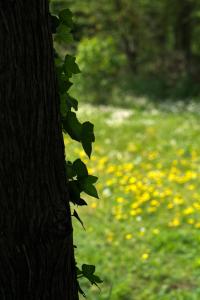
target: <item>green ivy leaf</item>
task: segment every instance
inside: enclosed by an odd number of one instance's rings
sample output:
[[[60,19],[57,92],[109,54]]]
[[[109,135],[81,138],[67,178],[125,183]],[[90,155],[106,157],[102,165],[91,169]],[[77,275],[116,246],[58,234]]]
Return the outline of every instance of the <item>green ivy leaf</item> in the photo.
[[[62,117],[66,117],[66,115],[69,109],[68,109],[67,105],[66,101],[67,103],[66,99],[66,95],[64,94],[65,95],[60,95],[60,110]]]
[[[73,16],[72,12],[68,9],[65,9],[59,12],[59,18],[61,22],[62,23],[68,27],[72,28],[73,26]]]
[[[76,205],[81,206],[87,206],[87,203],[84,199],[80,198],[76,200],[75,203]]]
[[[77,176],[81,178],[84,177],[88,176],[88,171],[86,165],[80,160],[82,159],[78,159],[73,162],[73,167],[75,172]]]
[[[81,138],[81,142],[84,150],[85,152],[88,156],[90,158],[92,150],[92,144],[95,140],[94,131],[94,125],[91,123],[87,121],[82,124]]]
[[[81,194],[80,188],[78,184],[78,180],[70,180],[72,181],[68,181],[68,185],[69,191],[70,201],[75,205],[82,206],[86,206],[87,204],[85,200],[80,197],[80,192]]]
[[[95,271],[95,267],[96,266],[92,265],[83,264],[82,266],[82,270],[83,274],[89,276],[87,275],[92,275]]]
[[[80,197],[80,190],[78,184],[77,185],[78,181],[76,180],[71,180],[73,181],[69,181],[68,184],[69,191],[70,201],[74,203],[74,204],[78,203],[76,202],[79,201]]]
[[[98,178],[98,177],[91,175],[87,175],[89,176],[85,178],[84,181],[85,184],[93,184],[97,182]]]
[[[80,73],[80,70],[78,66],[75,61],[76,59],[76,58],[70,55],[66,55],[65,58],[64,64],[63,68],[64,66],[64,71],[67,77],[70,78],[73,74],[77,74]]]
[[[84,225],[77,212],[76,211],[75,209],[74,212],[72,216],[74,216],[81,224],[84,229],[85,231],[85,229]]]
[[[71,33],[71,29],[65,25],[64,24],[60,24],[57,28],[57,31],[55,36],[55,40],[59,42],[70,43],[73,41],[73,37]]]
[[[58,18],[59,17],[57,17],[54,15],[50,15],[51,29],[52,33],[55,34],[57,30],[58,25],[59,27],[60,22]]]
[[[79,282],[77,281],[78,287],[78,291],[85,299],[86,297],[86,296],[84,292],[81,288]]]
[[[68,111],[65,120],[63,122],[63,127],[64,131],[68,133],[72,139],[77,140],[75,141],[80,141],[81,137],[82,126],[78,119],[77,118],[76,114],[74,112]]]
[[[56,68],[56,69],[62,67],[63,65],[63,59],[62,61],[61,57],[59,57],[56,51],[55,52],[55,48],[54,51],[55,55],[54,53],[55,59],[54,60]]]
[[[101,283],[103,282],[98,276],[94,275],[95,270],[95,266],[91,265],[83,264],[82,267],[82,272],[83,276],[87,278],[91,283],[92,284],[98,285],[97,284],[97,283]]]
[[[104,283],[103,282],[100,278],[99,276],[95,275],[93,275],[93,278],[94,284],[100,283]]]
[[[74,56],[66,55],[64,60],[55,52],[54,56],[58,80],[60,99],[60,109],[62,118],[63,130],[70,135],[71,138],[82,143],[83,148],[88,156],[91,157],[92,148],[92,144],[95,140],[94,131],[93,133],[94,126],[90,122],[80,123],[75,113],[70,110],[74,109],[76,112],[78,109],[78,104],[77,100],[70,96],[67,92],[72,84],[69,80],[73,74],[81,73]],[[79,159],[73,162],[67,161],[66,164],[66,175],[68,179],[67,185],[68,183],[70,201],[78,205],[87,205],[86,201],[80,197],[81,192],[83,191],[89,195],[98,198],[98,195],[94,184],[99,179],[95,176],[89,175],[86,165]],[[55,37],[55,41],[68,43],[74,40],[71,31],[73,24],[72,13],[68,8],[59,12],[59,19],[55,16],[51,16],[51,22],[52,32],[56,33]],[[82,270],[76,267],[76,271],[78,278],[85,277],[93,284],[101,283],[102,281],[99,277],[94,274],[95,270],[95,266],[83,264],[82,266]],[[73,216],[80,222],[84,229],[84,225],[77,212],[74,210]],[[84,298],[85,294],[81,288],[77,280],[79,294],[80,292]]]
[[[76,176],[76,175],[73,168],[73,164],[69,161],[67,161],[66,163],[65,161],[66,172],[67,178],[70,179],[71,179]]]
[[[80,275],[82,275],[82,271],[76,266],[76,272],[77,276]]]
[[[95,186],[89,183],[83,183],[85,184],[81,184],[82,191],[83,191],[90,196],[94,197],[95,198],[99,199],[99,197],[96,189]]]
[[[66,93],[73,84],[70,82],[62,72],[62,67],[58,67],[56,71],[57,71],[57,75],[58,83],[59,91],[60,95],[62,95]]]
[[[72,97],[68,94],[67,93],[66,101],[67,99],[66,103],[69,111],[70,110],[71,110],[72,107],[76,112],[78,109],[78,101]]]
[[[62,94],[64,95],[60,95],[60,108],[61,114],[64,118],[65,120],[68,111],[71,111],[72,108],[77,111],[78,109],[78,101],[72,97],[68,94]]]

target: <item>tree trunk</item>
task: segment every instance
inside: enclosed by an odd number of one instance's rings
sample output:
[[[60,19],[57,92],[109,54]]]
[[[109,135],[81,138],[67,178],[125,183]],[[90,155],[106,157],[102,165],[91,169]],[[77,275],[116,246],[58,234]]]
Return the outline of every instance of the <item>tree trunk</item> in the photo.
[[[134,27],[135,22],[134,21],[134,17],[136,16],[132,15],[132,13],[130,17],[130,10],[127,14],[127,10],[124,10],[124,9],[122,0],[115,0],[114,3],[114,9],[118,16],[118,27],[119,33],[121,40],[123,52],[125,53],[128,62],[130,71],[134,74],[136,74],[138,70],[137,59],[138,55],[136,38],[134,32],[135,28]],[[126,14],[125,15],[121,14],[124,11],[126,12]],[[126,28],[124,31],[124,24]],[[132,22],[133,19],[133,24]]]
[[[78,300],[72,232],[71,216],[67,191],[65,168],[64,146],[60,119],[58,90],[55,77],[52,39],[50,27],[48,0],[0,0],[0,7],[0,300]]]
[[[179,3],[178,8],[177,18],[175,26],[175,49],[181,50],[184,56],[186,66],[186,70],[189,74],[190,73],[191,69],[192,47],[192,39],[193,25],[192,16],[194,9],[194,3],[190,0],[184,0]]]

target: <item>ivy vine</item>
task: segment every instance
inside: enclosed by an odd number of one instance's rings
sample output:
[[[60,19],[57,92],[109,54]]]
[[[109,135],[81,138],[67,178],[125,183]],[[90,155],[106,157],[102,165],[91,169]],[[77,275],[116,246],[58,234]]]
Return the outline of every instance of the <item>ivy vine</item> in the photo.
[[[60,98],[60,108],[63,132],[67,134],[74,140],[81,143],[82,147],[89,158],[91,157],[92,149],[92,145],[95,141],[94,129],[94,125],[88,121],[81,123],[78,119],[76,113],[78,110],[78,101],[69,95],[69,88],[73,85],[70,80],[73,75],[81,72],[76,62],[76,58],[68,54],[67,53],[63,59],[55,50],[55,62]],[[83,192],[93,197],[98,198],[98,193],[94,184],[98,181],[98,177],[89,174],[85,163],[79,158],[74,161],[66,161],[65,165],[66,167],[66,175],[68,182],[70,201],[75,205],[80,206],[87,205],[86,201],[81,197]],[[74,25],[72,12],[68,9],[64,9],[59,12],[58,16],[51,15],[51,24],[52,32],[54,35],[54,40],[59,43],[70,44],[73,40],[72,30]],[[96,285],[103,282],[95,273],[95,266],[91,265],[83,264],[80,270],[76,265],[77,276],[77,280],[83,277],[87,278],[91,283]],[[83,223],[75,209],[74,210],[73,215],[82,225],[84,229]],[[78,283],[79,292],[85,297],[85,294]]]

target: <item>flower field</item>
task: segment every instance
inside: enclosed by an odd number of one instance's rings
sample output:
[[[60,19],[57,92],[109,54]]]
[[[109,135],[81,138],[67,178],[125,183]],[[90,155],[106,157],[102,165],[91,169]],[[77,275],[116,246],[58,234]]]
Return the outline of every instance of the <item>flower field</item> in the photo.
[[[83,107],[80,113],[80,119],[92,121],[95,125],[96,141],[91,162],[87,159],[82,150],[75,141],[73,145],[65,136],[66,152],[67,158],[74,159],[79,157],[88,164],[90,174],[98,176],[99,180],[96,186],[99,192],[100,200],[87,197],[88,206],[79,208],[78,210],[86,228],[85,232],[79,223],[74,219],[76,252],[78,264],[86,263],[96,265],[96,273],[105,281],[100,287],[101,291],[95,286],[89,288],[89,284],[83,280],[81,286],[91,300],[200,300],[200,118],[198,106],[190,104],[186,106],[180,105],[174,106],[151,106],[144,109],[137,108],[130,110],[107,108],[94,108],[89,106]]]

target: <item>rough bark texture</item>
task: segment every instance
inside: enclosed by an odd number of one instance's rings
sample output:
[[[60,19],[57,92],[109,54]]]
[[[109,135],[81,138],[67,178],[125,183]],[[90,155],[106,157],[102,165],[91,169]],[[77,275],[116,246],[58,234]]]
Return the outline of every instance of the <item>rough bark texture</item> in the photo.
[[[0,300],[7,300],[48,300],[78,300],[73,246],[71,217],[66,182],[64,162],[64,147],[59,112],[59,100],[54,70],[52,40],[50,28],[48,5],[48,0],[0,0]]]

